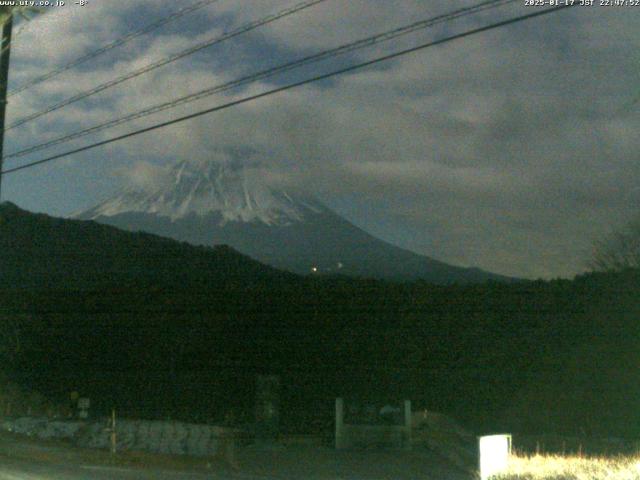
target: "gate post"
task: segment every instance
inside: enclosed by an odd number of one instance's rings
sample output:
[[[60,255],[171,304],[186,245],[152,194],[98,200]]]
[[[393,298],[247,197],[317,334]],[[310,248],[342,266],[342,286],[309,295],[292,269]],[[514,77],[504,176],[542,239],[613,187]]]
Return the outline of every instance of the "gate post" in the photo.
[[[412,419],[411,400],[404,400],[404,425],[405,429],[404,442],[403,448],[409,451],[412,447]]]
[[[256,434],[256,440],[261,443],[271,444],[277,440],[279,432],[280,412],[280,377],[277,375],[259,375],[256,380],[256,402],[255,409],[256,425],[257,429]]]
[[[335,448],[340,449],[345,448],[344,435],[344,402],[343,398],[336,398],[335,407]]]

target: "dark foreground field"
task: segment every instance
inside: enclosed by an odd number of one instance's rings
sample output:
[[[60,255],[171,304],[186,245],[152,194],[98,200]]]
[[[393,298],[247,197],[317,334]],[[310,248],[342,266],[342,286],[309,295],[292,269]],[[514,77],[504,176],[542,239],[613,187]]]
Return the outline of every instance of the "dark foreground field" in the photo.
[[[470,480],[472,476],[452,466],[440,456],[423,449],[416,449],[410,452],[373,450],[351,451],[337,451],[328,447],[309,445],[262,447],[248,446],[237,449],[237,468],[232,468],[222,459],[208,459],[146,454],[131,452],[113,457],[107,452],[75,448],[60,442],[43,442],[8,434],[0,434],[0,480],[47,480],[53,478],[57,480],[158,479],[219,479],[292,480],[296,479],[325,480],[407,480],[411,479]]]

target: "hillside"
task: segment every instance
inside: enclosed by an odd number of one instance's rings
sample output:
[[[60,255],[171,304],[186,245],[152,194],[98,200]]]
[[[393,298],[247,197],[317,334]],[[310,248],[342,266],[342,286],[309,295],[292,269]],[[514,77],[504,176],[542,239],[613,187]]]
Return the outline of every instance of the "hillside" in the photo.
[[[411,398],[415,407],[444,411],[479,430],[550,431],[578,434],[587,426],[590,434],[638,435],[640,396],[637,364],[640,341],[637,319],[640,312],[640,271],[586,275],[573,280],[438,286],[424,282],[398,283],[337,277],[300,277],[270,269],[227,248],[194,247],[150,235],[124,232],[90,222],[63,220],[27,213],[7,203],[0,208],[0,311],[3,321],[0,333],[0,357],[13,379],[48,396],[64,400],[73,389],[92,397],[96,412],[106,412],[114,405],[125,416],[219,421],[232,408],[240,421],[252,420],[255,376],[261,373],[280,374],[282,381],[283,428],[293,431],[330,431],[333,399],[339,395],[376,401]],[[14,338],[19,338],[19,349],[9,349]]]
[[[93,289],[106,284],[123,287],[151,285],[176,286],[184,282],[214,284],[221,282],[236,282],[241,285],[292,277],[248,258],[226,246],[212,247],[197,247],[145,233],[131,233],[93,222],[61,219],[27,212],[10,203],[4,202],[0,207],[0,287],[24,288]]]

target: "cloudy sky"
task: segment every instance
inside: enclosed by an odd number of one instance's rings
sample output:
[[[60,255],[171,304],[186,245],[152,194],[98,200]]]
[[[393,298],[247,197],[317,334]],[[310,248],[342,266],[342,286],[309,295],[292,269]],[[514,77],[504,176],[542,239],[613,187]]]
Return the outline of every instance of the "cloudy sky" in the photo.
[[[267,177],[308,190],[350,221],[389,242],[457,265],[474,266],[503,274],[533,278],[570,277],[585,270],[593,241],[619,226],[637,212],[640,201],[640,46],[640,7],[603,7],[597,5],[569,9],[449,43],[322,82],[312,84],[6,176],[3,183],[3,197],[26,209],[62,216],[90,207],[127,185],[153,186],[166,165],[184,158],[219,160],[230,155],[260,157]],[[329,0],[148,73],[6,132],[5,154],[282,63],[479,2],[464,0]],[[296,4],[295,0],[221,0],[8,99],[8,124],[69,97],[179,51]],[[10,90],[191,3],[150,0],[89,0],[88,4],[48,8],[43,15],[16,25],[11,67]],[[6,160],[5,169],[303,78],[534,10],[522,1],[439,25],[294,72],[256,82],[28,156]]]

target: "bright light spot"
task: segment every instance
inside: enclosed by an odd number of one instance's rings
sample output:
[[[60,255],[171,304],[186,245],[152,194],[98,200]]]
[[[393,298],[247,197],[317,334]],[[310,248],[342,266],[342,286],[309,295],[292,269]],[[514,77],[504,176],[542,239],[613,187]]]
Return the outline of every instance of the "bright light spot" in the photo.
[[[311,268],[312,272],[316,273],[318,270],[319,269],[315,266],[314,266]]]
[[[342,262],[338,262],[337,264],[337,268],[339,269],[343,268],[343,264]]]
[[[480,476],[482,480],[488,480],[491,476],[496,475],[506,470],[511,449],[511,435],[492,435],[479,438],[480,472]]]

